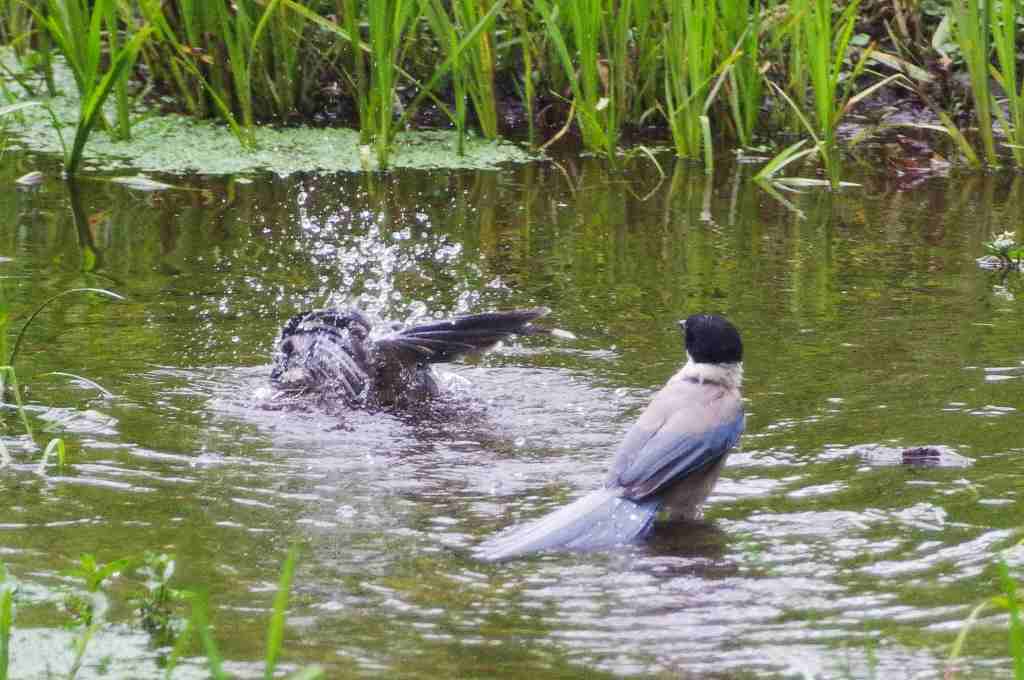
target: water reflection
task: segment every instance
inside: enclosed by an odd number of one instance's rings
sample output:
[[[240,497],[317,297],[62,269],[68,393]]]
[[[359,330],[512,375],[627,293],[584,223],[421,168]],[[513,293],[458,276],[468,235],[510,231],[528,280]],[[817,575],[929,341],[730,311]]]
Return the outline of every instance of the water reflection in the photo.
[[[664,181],[643,158],[616,174],[595,159],[568,159],[499,171],[235,179],[173,178],[179,189],[155,194],[92,181],[73,194],[54,180],[32,193],[14,191],[11,180],[32,168],[22,156],[7,156],[0,179],[0,295],[7,338],[44,299],[69,287],[105,286],[129,297],[123,304],[84,296],[47,309],[28,331],[19,367],[38,434],[28,443],[11,408],[2,413],[12,462],[0,472],[0,555],[31,592],[18,614],[24,625],[54,626],[62,572],[81,551],[109,559],[145,549],[177,552],[182,583],[208,588],[223,649],[242,674],[256,672],[277,569],[291,539],[304,543],[287,649],[295,662],[324,662],[334,675],[493,676],[666,673],[686,677],[927,677],[939,674],[949,645],[974,602],[994,591],[992,556],[1012,545],[1022,516],[1018,381],[1024,366],[1019,340],[1019,283],[973,265],[985,239],[1021,224],[1021,180],[989,176],[926,181],[911,192],[867,174],[862,190],[787,196],[797,214],[727,167],[719,183],[680,164]],[[707,507],[705,523],[667,527],[653,544],[595,554],[549,555],[498,566],[475,563],[468,550],[491,531],[541,514],[595,487],[624,429],[682,359],[675,321],[698,308],[719,311],[735,321],[747,340],[748,434]],[[357,302],[383,322],[499,307],[548,305],[555,323],[578,334],[572,344],[538,339],[448,369],[447,417],[266,409],[261,402],[273,339],[282,322],[300,308]],[[973,632],[963,677],[1001,677],[1006,635],[997,628]],[[973,465],[893,465],[870,453],[941,444]],[[67,438],[73,464],[61,473],[38,474],[38,446],[55,434]],[[44,372],[83,374],[113,392],[113,399]]]

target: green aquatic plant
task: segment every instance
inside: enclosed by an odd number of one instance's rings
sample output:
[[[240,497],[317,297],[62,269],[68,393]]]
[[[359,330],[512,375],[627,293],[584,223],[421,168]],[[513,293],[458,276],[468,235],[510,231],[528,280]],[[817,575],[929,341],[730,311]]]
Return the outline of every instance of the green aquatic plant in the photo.
[[[79,293],[93,293],[103,295],[116,300],[124,300],[124,297],[112,291],[105,289],[84,287],[86,288],[79,288],[69,289],[52,296],[39,305],[33,312],[23,326],[16,337],[14,345],[8,360],[9,367],[13,367],[25,333],[34,320],[47,306],[68,295]]]
[[[536,96],[536,73],[534,68],[535,52],[535,39],[531,30],[528,11],[523,0],[513,0],[514,4],[512,12],[515,19],[515,30],[520,47],[522,62],[521,78],[514,80],[520,100],[525,110],[528,128],[527,139],[531,149],[536,147],[537,143],[535,125],[534,103]]]
[[[71,177],[75,176],[82,161],[82,156],[85,152],[85,145],[96,124],[102,121],[103,103],[130,68],[142,45],[150,36],[152,29],[144,26],[120,49],[113,55],[110,68],[88,90],[83,92],[79,105],[78,125],[75,130],[75,137],[70,151],[65,146],[65,174]],[[53,123],[59,135],[59,124]],[[95,65],[98,70],[98,60]]]
[[[59,468],[63,468],[66,463],[66,447],[62,438],[55,438],[48,442],[39,465],[40,474],[45,474],[47,466],[51,458],[56,457]]]
[[[141,625],[161,645],[173,642],[174,646],[166,662],[165,677],[169,680],[177,663],[188,650],[194,635],[202,645],[211,677],[226,680],[230,677],[223,669],[224,662],[212,634],[204,596],[170,587],[175,570],[174,556],[147,552],[143,557],[126,557],[101,564],[93,554],[83,554],[68,575],[82,584],[85,592],[66,592],[61,605],[71,619],[73,662],[65,677],[72,680],[78,675],[93,637],[107,623],[107,614],[111,607],[107,591],[108,581],[119,574],[126,574],[136,570],[145,578],[145,591],[137,600]],[[264,678],[270,680],[275,677],[283,645],[288,601],[298,558],[298,548],[292,547],[283,565],[267,630]],[[13,624],[13,597],[17,584],[7,573],[4,564],[0,561],[0,680],[7,680],[10,656],[10,643]],[[316,680],[326,677],[321,666],[311,665],[289,674],[287,680]],[[187,622],[174,615],[173,604],[186,601],[191,603],[192,616]]]
[[[866,58],[866,52],[862,57],[858,68],[843,81],[843,69],[856,18],[859,1],[851,2],[841,14],[835,26],[833,22],[833,8],[830,0],[796,0],[793,10],[798,19],[800,45],[804,53],[812,92],[812,125],[807,128],[813,136],[828,177],[834,187],[838,184],[840,172],[835,133],[847,102],[850,82],[858,75]],[[842,96],[845,89],[847,96]]]
[[[18,413],[27,434],[32,438],[33,432],[25,410],[21,395],[21,391],[13,365],[0,366],[0,395],[6,401],[8,392],[13,395]]]
[[[759,0],[718,0],[717,47],[720,54],[737,53],[737,58],[728,73],[725,92],[736,138],[742,147],[752,146],[754,133],[760,113],[764,87],[759,63],[761,34],[761,9]]]
[[[828,185],[835,190],[845,184],[841,180],[840,155],[836,135],[839,124],[851,108],[883,87],[902,78],[900,73],[883,78],[858,92],[853,91],[856,80],[862,74],[873,51],[871,47],[860,50],[859,55],[850,68],[846,68],[860,0],[851,1],[834,20],[832,3],[827,0],[796,0],[791,7],[796,27],[794,38],[797,55],[790,65],[791,70],[800,64],[806,67],[811,94],[810,115],[805,115],[798,103],[804,100],[801,84],[803,76],[794,79],[789,86],[794,89],[794,96],[787,95],[783,89],[769,81],[769,85],[787,104],[797,119],[814,141],[816,151],[824,167]],[[798,179],[799,183],[806,186],[825,183],[814,179]],[[782,153],[793,152],[791,147]]]
[[[572,93],[572,108],[585,148],[602,153],[613,163],[617,156],[625,97],[626,74],[630,61],[629,48],[632,11],[632,0],[583,0],[567,3],[553,3],[546,0],[537,0],[536,5]]]
[[[266,646],[264,680],[273,680],[283,642],[287,607],[298,555],[298,548],[293,546],[289,551],[282,568],[277,591],[275,595],[272,614],[268,626]]]
[[[140,625],[150,635],[155,646],[162,647],[175,644],[185,629],[186,621],[174,613],[174,605],[188,600],[193,594],[187,591],[178,590],[170,586],[176,567],[176,559],[171,555],[146,551],[142,559],[142,565],[137,572],[144,577],[144,591],[135,599]]]
[[[270,680],[274,678],[277,665],[283,643],[287,604],[298,556],[298,548],[291,547],[283,565],[274,601],[273,610],[268,626],[265,656],[264,679]],[[205,597],[198,595],[192,598],[192,615],[189,628],[197,635],[205,653],[210,674],[214,680],[226,680],[229,676],[223,671],[223,660],[211,631]],[[299,670],[288,676],[288,680],[315,680],[326,677],[322,668],[316,665],[312,665]]]
[[[387,168],[394,135],[398,128],[394,111],[398,85],[400,53],[404,46],[403,37],[418,15],[416,2],[412,0],[377,0],[368,4],[368,32],[371,51],[370,69],[371,77],[367,110],[375,154],[380,167]]]
[[[118,574],[134,568],[139,561],[134,558],[124,558],[105,563],[99,563],[93,554],[81,554],[77,567],[70,571],[69,575],[83,581],[86,589],[86,594],[70,593],[65,595],[63,606],[72,619],[72,627],[76,632],[72,642],[74,658],[67,676],[69,680],[73,680],[80,670],[90,643],[95,634],[105,622],[109,604],[104,588],[107,580]]]
[[[1016,236],[1013,232],[1007,231],[997,235],[993,240],[984,243],[984,248],[987,255],[997,258],[1001,266],[1007,268],[1020,268],[1022,260],[1024,257],[1024,245],[1020,244],[1016,241]]]
[[[463,155],[466,123],[466,98],[471,100],[483,136],[492,140],[498,137],[497,115],[494,82],[493,19],[483,25],[467,48],[460,50],[460,46],[469,30],[480,24],[486,12],[484,7],[476,0],[458,0],[450,3],[450,10],[442,0],[421,0],[421,14],[426,17],[445,54],[452,62],[450,70],[455,108],[452,118],[458,132],[458,154]]]
[[[961,656],[968,634],[983,613],[992,609],[1008,613],[1008,649],[1013,668],[1013,680],[1024,680],[1024,618],[1021,613],[1024,606],[1024,593],[1020,589],[1022,584],[1011,574],[1005,558],[1001,557],[996,561],[996,571],[1002,593],[985,599],[974,608],[964,623],[951,649],[947,664],[949,668],[953,668],[957,659]]]
[[[1020,33],[1021,3],[1008,0],[996,4],[997,11],[991,13],[991,31],[997,57],[998,68],[991,68],[992,75],[1005,94],[1005,108],[996,104],[995,108],[999,120],[1008,141],[1005,145],[1010,149],[1013,160],[1018,169],[1024,169],[1024,79],[1018,76],[1018,56],[1017,43]]]
[[[14,366],[25,333],[34,320],[48,305],[69,294],[84,292],[99,293],[120,300],[125,298],[106,289],[86,288],[66,290],[48,299],[36,308],[19,331],[9,357],[7,365],[0,366],[0,393],[5,399],[8,393],[12,393],[19,416],[29,437],[34,436],[21,395],[21,391]],[[40,465],[40,473],[44,473],[51,458],[56,457],[59,467],[66,465],[66,449],[64,441],[58,437],[46,443]],[[4,464],[9,458],[4,444],[0,441],[0,465]]]
[[[0,680],[8,680],[10,657],[10,650],[11,632],[13,625],[13,599],[16,586],[13,580],[8,574],[4,563],[0,561]]]
[[[357,36],[353,22],[354,13],[347,13],[346,25],[348,30],[300,5],[293,0],[281,0],[291,9],[301,14],[318,27],[352,43],[352,49],[369,51],[371,65],[366,75],[365,88],[358,87],[361,80],[357,78],[356,85],[360,91],[366,90],[365,100],[359,104],[360,116],[360,139],[363,144],[372,144],[378,168],[388,169],[396,135],[406,126],[425,98],[432,97],[433,89],[477,39],[504,7],[506,0],[495,0],[486,13],[482,15],[476,25],[465,33],[456,47],[434,71],[427,83],[421,86],[418,93],[403,109],[401,115],[394,115],[398,105],[398,85],[400,77],[418,85],[415,80],[398,65],[399,53],[404,48],[401,37],[420,14],[414,11],[417,3],[395,0],[391,3],[372,3],[370,7],[369,44],[363,43]],[[363,63],[363,56],[356,55],[355,64]],[[369,166],[369,162],[363,162],[364,169]]]
[[[949,10],[953,25],[953,35],[959,47],[970,78],[970,88],[986,163],[996,167],[999,163],[994,141],[992,121],[992,96],[989,78],[991,48],[989,30],[991,19],[991,3],[987,0],[953,0]]]
[[[716,44],[722,36],[731,41],[734,36],[720,23],[717,12],[695,0],[668,3],[668,29],[665,35],[665,111],[677,155],[682,158],[703,158],[705,173],[712,173],[714,163],[712,132],[708,113],[726,77],[731,75],[734,64],[741,57],[747,29],[741,31],[735,45],[725,50],[723,58],[719,53]],[[739,91],[735,89],[735,111],[739,112],[742,105]]]
[[[80,102],[76,133],[71,149],[65,149],[65,172],[69,177],[76,174],[88,138],[96,124],[111,130],[102,113],[104,102],[112,92],[116,92],[119,119],[116,129],[123,138],[130,135],[129,111],[127,95],[127,77],[142,45],[152,32],[148,26],[143,26],[134,32],[130,38],[121,45],[118,24],[119,18],[116,0],[49,0],[46,14],[34,7],[32,9],[41,25],[45,27],[71,69],[78,89]],[[102,37],[107,36],[105,54]],[[104,59],[110,62],[104,71]]]

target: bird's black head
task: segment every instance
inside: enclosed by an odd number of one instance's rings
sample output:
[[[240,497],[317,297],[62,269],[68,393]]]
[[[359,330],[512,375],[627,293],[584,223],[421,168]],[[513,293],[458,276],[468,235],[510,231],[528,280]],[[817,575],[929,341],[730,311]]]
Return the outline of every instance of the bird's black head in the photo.
[[[365,360],[364,342],[368,337],[371,327],[369,320],[357,309],[342,310],[317,310],[295,315],[285,324],[278,339],[271,376],[271,380],[277,387],[290,390],[317,388],[334,385],[343,374],[345,366],[353,361]],[[350,384],[354,378],[346,375]]]
[[[684,334],[686,350],[694,362],[714,364],[738,363],[742,362],[743,349],[739,333],[735,327],[723,317],[711,314],[695,314],[679,323]]]

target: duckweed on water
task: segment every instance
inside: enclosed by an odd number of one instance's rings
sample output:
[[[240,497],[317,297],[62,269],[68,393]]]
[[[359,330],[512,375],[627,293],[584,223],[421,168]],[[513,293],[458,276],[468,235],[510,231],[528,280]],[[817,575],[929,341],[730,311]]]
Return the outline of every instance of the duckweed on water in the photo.
[[[355,130],[300,128],[276,129],[262,127],[255,130],[257,149],[245,152],[226,128],[210,123],[194,121],[178,114],[151,118],[134,125],[135,135],[131,141],[113,141],[104,133],[93,135],[86,152],[86,163],[106,169],[135,168],[152,172],[227,174],[267,169],[281,176],[307,170],[337,171],[358,171],[366,168],[360,157],[359,133]],[[456,154],[457,136],[454,131],[418,131],[400,133],[390,165],[397,168],[438,169],[493,169],[504,163],[530,161],[532,156],[514,144],[471,138],[467,140],[463,157]],[[34,150],[60,153],[62,147],[45,111],[39,110],[23,116],[23,122],[10,126],[16,137],[15,142]]]
[[[151,172],[226,174],[265,170],[284,176],[301,171],[318,170],[330,172],[377,169],[371,153],[361,153],[358,131],[349,129],[296,127],[278,129],[262,126],[254,129],[256,148],[250,151],[243,149],[227,127],[178,115],[151,115],[134,123],[132,140],[115,140],[105,131],[94,131],[85,150],[85,165],[107,169],[135,168]],[[455,131],[433,130],[399,132],[389,164],[392,168],[493,170],[505,162],[529,162],[537,157],[510,142],[467,137],[463,156],[458,154],[458,137]],[[69,77],[58,79],[62,95],[45,101],[44,105],[19,109],[18,115],[5,118],[11,145],[37,151],[63,153],[62,140],[74,139],[78,103]],[[61,124],[60,134],[54,128],[55,119]]]

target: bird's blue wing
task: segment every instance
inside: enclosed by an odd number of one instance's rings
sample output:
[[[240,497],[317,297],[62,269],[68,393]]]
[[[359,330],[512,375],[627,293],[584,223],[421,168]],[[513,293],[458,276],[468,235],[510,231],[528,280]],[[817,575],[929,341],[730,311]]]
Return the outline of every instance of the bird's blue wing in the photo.
[[[737,443],[744,428],[745,418],[740,407],[728,421],[701,431],[678,431],[671,428],[671,423],[654,431],[644,428],[642,419],[627,435],[621,446],[609,474],[608,485],[624,488],[623,496],[635,500],[642,500],[658,492],[668,484],[704,469],[718,461]]]

